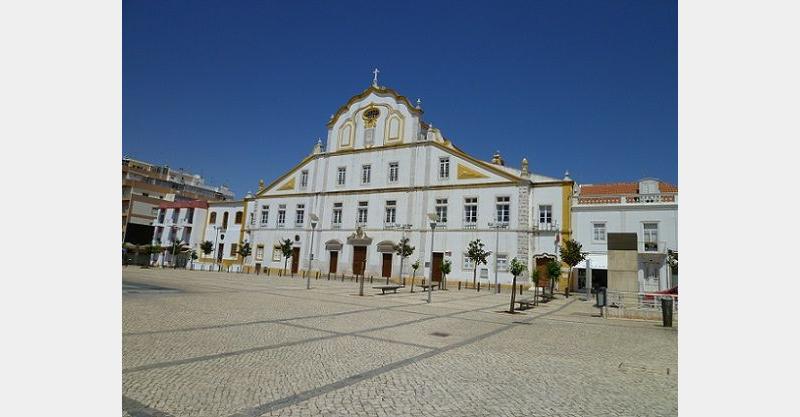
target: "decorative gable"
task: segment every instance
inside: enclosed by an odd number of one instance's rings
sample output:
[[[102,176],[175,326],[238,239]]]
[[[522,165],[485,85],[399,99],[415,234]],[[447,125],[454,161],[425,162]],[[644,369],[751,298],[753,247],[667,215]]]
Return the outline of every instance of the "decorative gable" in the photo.
[[[488,178],[488,176],[470,168],[458,162],[457,167],[457,177],[459,180],[466,179],[471,179]]]
[[[278,191],[287,190],[293,190],[295,187],[295,180],[296,179],[292,178],[277,189]]]

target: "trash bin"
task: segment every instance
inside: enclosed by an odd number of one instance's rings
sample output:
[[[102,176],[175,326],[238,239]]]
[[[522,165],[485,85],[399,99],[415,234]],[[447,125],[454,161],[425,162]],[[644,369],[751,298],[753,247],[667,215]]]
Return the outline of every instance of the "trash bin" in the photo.
[[[605,307],[607,302],[605,301],[607,300],[606,295],[606,287],[600,287],[596,292],[596,297],[597,307]]]
[[[662,315],[663,327],[672,327],[673,315],[673,301],[672,297],[662,297],[661,300]]]

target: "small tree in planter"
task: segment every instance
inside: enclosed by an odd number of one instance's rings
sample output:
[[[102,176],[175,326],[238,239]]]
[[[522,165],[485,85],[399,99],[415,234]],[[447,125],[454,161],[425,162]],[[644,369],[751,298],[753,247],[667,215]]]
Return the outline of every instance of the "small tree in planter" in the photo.
[[[415,249],[415,247],[408,245],[409,238],[402,238],[399,243],[394,246],[394,250],[396,254],[400,256],[401,260],[400,265],[400,278],[402,281],[402,275],[404,262],[405,258],[412,255]]]
[[[473,287],[476,287],[476,274],[477,268],[481,263],[485,265],[487,264],[487,259],[491,254],[491,252],[484,250],[484,245],[479,238],[475,240],[470,242],[469,242],[467,250],[467,258],[473,262]],[[466,288],[466,281],[465,286]]]
[[[242,261],[243,265],[246,261],[246,258],[251,255],[252,251],[251,247],[249,242],[245,242],[237,251],[240,256],[242,256]]]
[[[207,257],[213,252],[213,243],[210,241],[206,240],[200,244],[200,249],[206,258]],[[211,270],[209,267],[209,271]]]
[[[191,250],[190,255],[190,269],[193,269],[193,262],[197,260],[198,258],[197,251],[195,250]]]
[[[586,255],[585,253],[581,252],[582,246],[581,244],[573,239],[570,239],[563,242],[561,249],[561,257],[562,261],[569,266],[569,271],[567,287],[565,291],[568,296],[571,285],[573,268],[579,263],[585,259]]]
[[[416,271],[419,269],[420,265],[420,261],[418,258],[411,266],[413,270],[411,285],[411,291],[413,294],[415,275],[416,277]]]
[[[553,298],[554,286],[555,283],[561,275],[561,265],[557,260],[553,259],[547,263],[546,268],[546,272],[550,282],[550,298]]]
[[[442,288],[446,289],[446,277],[451,271],[451,266],[452,266],[451,262],[448,258],[447,260],[444,260],[442,264],[440,269],[442,274],[442,280],[440,283],[440,288]]]
[[[512,274],[513,278],[511,297],[511,302],[509,312],[513,314],[515,305],[516,288],[517,276],[522,274],[526,269],[526,265],[520,261],[516,257],[512,259],[510,264],[509,271]]]
[[[281,250],[284,260],[284,264],[283,273],[285,277],[286,271],[288,260],[292,255],[292,251],[293,245],[291,239],[287,239],[280,241],[280,244],[276,247]]]

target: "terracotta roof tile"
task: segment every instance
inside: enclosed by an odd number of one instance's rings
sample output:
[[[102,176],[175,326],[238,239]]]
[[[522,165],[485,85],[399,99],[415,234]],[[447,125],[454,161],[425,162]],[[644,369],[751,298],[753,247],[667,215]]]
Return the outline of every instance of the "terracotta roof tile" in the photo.
[[[608,195],[631,194],[637,194],[638,192],[639,182],[626,182],[624,183],[612,183],[588,185],[582,185],[580,188],[580,195]],[[664,182],[659,182],[659,190],[663,193],[674,193],[678,192],[678,187],[674,185]]]

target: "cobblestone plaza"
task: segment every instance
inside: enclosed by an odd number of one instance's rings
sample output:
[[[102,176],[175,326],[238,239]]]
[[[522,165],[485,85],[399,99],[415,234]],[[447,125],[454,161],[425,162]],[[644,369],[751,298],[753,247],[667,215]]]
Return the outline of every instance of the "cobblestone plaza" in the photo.
[[[403,288],[397,294],[382,295],[366,282],[364,296],[358,296],[358,283],[312,279],[312,289],[305,290],[305,279],[191,271],[127,268],[123,271],[122,416],[530,416],[677,416],[677,330],[653,322],[596,318],[597,310],[578,296],[553,301],[515,315],[506,314],[510,295],[470,290],[434,291],[432,304],[426,304],[427,294]]]

